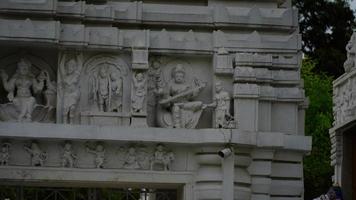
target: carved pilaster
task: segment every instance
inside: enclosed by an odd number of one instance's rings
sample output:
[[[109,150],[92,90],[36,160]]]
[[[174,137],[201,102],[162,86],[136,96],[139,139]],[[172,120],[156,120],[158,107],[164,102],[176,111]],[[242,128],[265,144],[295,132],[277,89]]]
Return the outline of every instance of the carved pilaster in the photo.
[[[132,119],[131,126],[147,127],[147,96],[148,86],[147,88],[148,76],[147,72],[148,70],[148,58],[149,36],[149,31],[145,30],[136,34],[133,39],[132,44],[132,76],[131,99],[131,109]]]

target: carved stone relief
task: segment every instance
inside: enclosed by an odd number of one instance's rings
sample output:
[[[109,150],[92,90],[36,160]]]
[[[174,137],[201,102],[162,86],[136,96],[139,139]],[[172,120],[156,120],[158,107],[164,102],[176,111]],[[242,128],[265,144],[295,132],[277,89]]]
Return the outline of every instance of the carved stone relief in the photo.
[[[79,80],[82,68],[83,55],[77,53],[73,55],[66,53],[61,53],[59,60],[59,70],[60,76],[59,82],[60,86],[59,91],[60,95],[59,96],[62,101],[62,122],[65,124],[69,123],[71,124],[75,123],[75,117],[77,113],[78,102],[80,97],[80,91]]]
[[[233,115],[231,115],[230,110],[231,99],[230,95],[226,90],[225,92],[221,82],[216,82],[215,87],[215,92],[214,101],[210,106],[215,108],[215,122],[214,124],[215,128],[236,128],[235,123]]]
[[[49,72],[52,70],[47,66],[38,61],[39,59],[29,55],[25,55],[19,59],[17,56],[13,56],[0,61],[2,65],[0,71],[2,87],[5,91],[7,95],[2,104],[0,104],[0,121],[6,121],[33,122],[31,121],[42,122],[55,122],[56,82],[51,78],[55,75]],[[15,61],[16,65],[16,70],[14,73],[11,66]],[[35,61],[35,66],[31,61]]]
[[[144,112],[144,109],[146,97],[146,84],[147,80],[146,75],[140,72],[137,72],[137,73],[133,75],[133,89],[134,87],[132,98],[132,108],[134,113],[140,113]]]
[[[154,68],[150,70],[150,81],[149,90],[155,95],[156,105],[150,103],[150,107],[156,107],[157,110],[156,115],[157,124],[161,127],[180,128],[195,128],[199,120],[203,110],[208,106],[202,103],[204,102],[194,100],[206,86],[206,84],[197,78],[192,76],[192,72],[186,72],[191,68],[186,68],[183,63],[175,62],[164,68],[161,74],[159,67],[153,65]],[[151,94],[149,102],[152,102],[152,94]]]
[[[84,65],[84,72],[81,76],[81,97],[80,101],[81,109],[80,107],[81,123],[84,124],[113,125],[129,125],[129,115],[131,111],[130,106],[131,101],[130,88],[131,80],[126,62],[121,57],[108,55],[96,55],[87,60]]]
[[[347,59],[344,64],[344,66],[345,72],[349,72],[355,68],[356,56],[356,32],[354,32],[351,37],[349,42],[348,43],[346,47],[347,55]]]
[[[147,119],[148,125],[152,127],[156,125],[157,121],[156,120],[158,100],[158,94],[162,92],[165,82],[164,84],[161,67],[161,63],[159,58],[154,58],[151,62],[148,72],[148,87],[147,108],[147,112],[151,114],[147,116]]]
[[[353,78],[350,78],[342,85],[334,88],[333,99],[334,103],[333,107],[334,119],[334,125],[343,123],[344,122],[350,119],[351,117],[356,116],[356,90],[355,83],[356,85],[356,80],[353,76]]]
[[[175,160],[175,156],[173,152],[172,151],[168,151],[164,145],[162,144],[157,144],[154,154],[151,158],[150,167],[151,170],[164,169],[162,170],[167,171],[171,169],[171,165],[174,160]],[[162,165],[160,169],[158,165]]]
[[[125,161],[123,167],[125,169],[141,169],[141,165],[140,167],[138,160],[138,155],[135,147],[134,146],[130,146],[128,150],[125,157]]]
[[[61,159],[61,163],[62,167],[64,167],[71,168],[76,167],[76,160],[78,159],[77,155],[73,152],[72,144],[68,141],[66,141],[63,147]]]
[[[86,146],[86,151],[89,153],[94,155],[94,163],[96,168],[104,168],[103,166],[105,162],[105,153],[106,151],[104,145],[100,143],[99,143],[94,146],[96,147],[90,147],[90,146],[88,143]]]
[[[48,156],[48,154],[40,148],[39,144],[37,142],[33,141],[30,146],[24,146],[24,149],[30,154],[31,158],[31,166],[36,166],[40,167],[44,166],[44,162],[47,160]]]
[[[11,143],[10,143],[5,142],[1,144],[0,161],[0,166],[4,166],[9,165],[10,153],[10,151]]]

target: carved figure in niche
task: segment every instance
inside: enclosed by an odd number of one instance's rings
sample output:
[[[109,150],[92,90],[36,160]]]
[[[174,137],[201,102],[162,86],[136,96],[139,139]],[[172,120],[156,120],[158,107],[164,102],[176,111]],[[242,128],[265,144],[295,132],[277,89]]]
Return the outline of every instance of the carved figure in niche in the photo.
[[[345,72],[349,72],[355,67],[356,55],[356,32],[353,32],[352,36],[351,36],[350,40],[346,46],[347,55],[347,59],[344,64],[344,66]]]
[[[105,149],[103,145],[101,144],[97,144],[95,148],[96,149],[93,149],[88,146],[86,148],[87,152],[95,155],[94,163],[95,163],[96,168],[103,168],[103,165],[105,161]]]
[[[141,169],[150,169],[150,155],[147,151],[147,148],[144,146],[140,146],[136,149],[138,149],[138,152],[137,157],[139,165]]]
[[[82,67],[82,59],[79,54],[74,57],[76,58],[72,58],[67,60],[66,58],[66,54],[63,54],[63,55],[60,62],[61,63],[60,68],[60,70],[62,78],[63,100],[63,123],[67,124],[68,123],[74,123],[75,112],[80,96],[79,80]]]
[[[125,160],[123,167],[125,169],[139,169],[141,168],[139,164],[137,156],[138,156],[137,151],[136,153],[136,148],[132,146],[131,148],[130,146],[126,155]]]
[[[228,92],[224,91],[221,82],[216,82],[215,87],[216,92],[214,97],[214,101],[211,106],[215,108],[215,128],[234,128],[233,117],[230,113],[230,104],[231,98]]]
[[[111,107],[110,111],[115,112],[121,112],[122,110],[122,93],[123,89],[122,80],[121,76],[117,73],[112,71],[110,75],[111,81],[112,99],[110,105],[111,103]]]
[[[198,122],[202,112],[207,106],[200,101],[192,101],[207,85],[196,79],[194,79],[193,83],[189,83],[186,78],[186,72],[184,67],[180,63],[173,68],[171,72],[171,76],[172,80],[168,84],[166,90],[156,91],[161,95],[161,99],[159,102],[160,108],[158,114],[158,121],[160,125],[164,127],[183,128],[195,128]],[[170,120],[166,115],[165,117],[165,112],[170,113]]]
[[[165,150],[165,148],[162,144],[158,144],[156,147],[156,149],[152,158],[151,161],[150,169],[153,170],[155,165],[158,164],[162,165],[164,171],[167,171],[171,169],[171,163],[174,161],[175,157],[173,152],[169,152]]]
[[[11,144],[9,143],[4,143],[1,145],[0,160],[0,166],[7,166],[9,164],[10,154],[10,150]]]
[[[45,78],[49,78],[48,72],[42,71],[37,78],[32,74],[30,70],[31,64],[27,59],[21,59],[17,64],[17,69],[15,74],[9,79],[9,78],[5,71],[0,72],[2,83],[4,88],[8,93],[7,98],[12,104],[15,108],[17,117],[17,121],[21,122],[24,121],[32,121],[32,114],[36,106],[36,100],[31,92],[31,88],[36,94],[42,91],[44,87],[44,82]]]
[[[30,147],[26,146],[24,146],[25,150],[31,155],[31,165],[34,166],[44,166],[44,163],[47,159],[48,154],[44,151],[42,151],[37,142],[32,142]]]
[[[143,73],[138,73],[134,75],[133,74],[133,78],[134,94],[132,100],[132,107],[134,112],[137,113],[141,113],[143,110],[144,103],[146,96],[146,79]]]
[[[55,108],[56,106],[56,101],[57,95],[56,97],[57,90],[57,86],[55,81],[51,81],[49,76],[47,72],[46,75],[44,78],[46,82],[46,89],[44,91],[45,103],[46,101],[45,107],[51,108]]]
[[[109,72],[109,68],[106,64],[102,64],[99,68],[98,72],[96,76],[94,76],[93,88],[93,92],[94,102],[96,102],[97,103],[99,107],[99,111],[104,112],[108,112],[111,107],[112,88],[111,83],[111,78]]]
[[[70,142],[66,142],[63,147],[62,160],[61,164],[63,168],[64,167],[71,168],[75,167],[75,162],[77,158],[78,158],[76,154],[75,155],[72,148],[72,144]]]
[[[148,71],[148,89],[147,108],[147,112],[151,114],[148,117],[148,125],[151,126],[155,126],[156,124],[156,118],[155,118],[157,110],[157,103],[159,95],[159,94],[163,94],[163,89],[165,84],[163,80],[162,79],[162,71],[160,67],[161,64],[158,59],[154,59],[152,62],[150,67]]]

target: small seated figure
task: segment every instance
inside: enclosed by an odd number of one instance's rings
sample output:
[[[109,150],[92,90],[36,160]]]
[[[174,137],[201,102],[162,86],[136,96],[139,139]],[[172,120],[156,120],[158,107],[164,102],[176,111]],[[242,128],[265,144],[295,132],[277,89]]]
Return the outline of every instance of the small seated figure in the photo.
[[[174,161],[175,157],[173,152],[168,152],[164,150],[164,146],[162,144],[158,144],[156,147],[156,149],[152,158],[151,161],[150,169],[153,170],[155,165],[158,164],[162,165],[164,171],[167,171],[171,169],[171,163]]]
[[[95,167],[98,168],[103,168],[103,165],[105,161],[105,149],[103,145],[99,144],[97,144],[95,148],[96,149],[91,149],[88,145],[86,148],[87,152],[95,155],[95,161],[94,159]]]
[[[146,97],[146,78],[145,78],[143,73],[137,73],[137,74],[133,76],[134,96],[133,94],[132,103],[132,107],[134,112],[137,113],[141,113],[144,105],[144,101]]]
[[[125,169],[139,169],[141,168],[139,164],[137,159],[137,155],[135,147],[130,147],[127,153],[123,167]]]
[[[41,167],[44,166],[44,163],[47,159],[47,153],[41,150],[37,142],[32,142],[30,147],[24,146],[25,150],[31,155],[31,165],[33,166],[37,166]]]
[[[3,143],[1,147],[0,158],[0,166],[7,166],[9,164],[10,154],[10,148],[11,144],[9,143]]]
[[[75,167],[75,162],[77,158],[77,155],[73,153],[72,144],[69,142],[67,142],[64,144],[62,157],[62,161],[61,163],[62,167],[72,168]]]

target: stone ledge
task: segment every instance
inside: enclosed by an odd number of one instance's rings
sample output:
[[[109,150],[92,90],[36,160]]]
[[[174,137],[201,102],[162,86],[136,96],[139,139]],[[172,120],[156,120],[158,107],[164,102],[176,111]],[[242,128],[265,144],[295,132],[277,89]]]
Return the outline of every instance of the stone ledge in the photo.
[[[155,184],[163,183],[168,184],[184,184],[193,182],[193,172],[173,172],[151,171],[127,170],[105,169],[88,169],[44,167],[32,167],[10,166],[0,166],[0,175],[1,179],[5,179],[13,181],[26,181],[26,180],[35,182],[38,181],[52,181],[65,183],[70,181],[72,183],[79,182],[88,184],[96,182],[114,183],[116,184],[135,183],[146,184],[144,183]]]
[[[156,128],[141,128],[125,127],[103,126],[77,125],[54,124],[36,123],[18,123],[0,122],[0,137],[19,138],[53,139],[62,140],[95,140],[130,141],[153,142],[158,142],[182,144],[219,144],[224,145],[228,143],[244,146],[253,146],[263,148],[272,148],[293,150],[307,152],[311,150],[311,137],[306,136],[290,135],[274,132],[253,132],[241,131],[237,129],[230,130],[226,129],[178,129]]]

